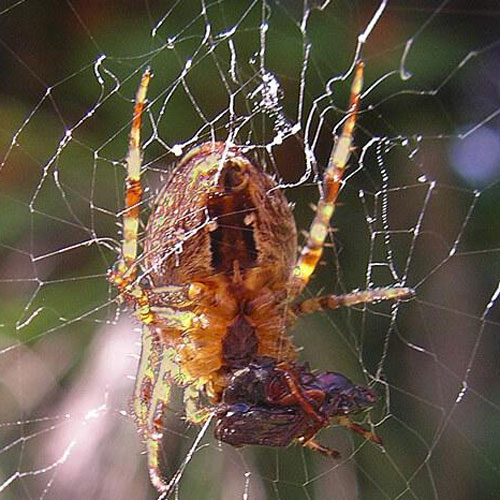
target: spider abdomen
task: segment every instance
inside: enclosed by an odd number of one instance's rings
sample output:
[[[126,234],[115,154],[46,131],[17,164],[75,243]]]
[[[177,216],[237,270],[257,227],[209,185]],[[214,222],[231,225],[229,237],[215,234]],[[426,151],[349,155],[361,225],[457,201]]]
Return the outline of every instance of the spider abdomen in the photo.
[[[221,142],[203,144],[193,149],[180,161],[157,196],[147,227],[144,242],[144,262],[155,285],[160,286],[172,283],[188,283],[220,273],[232,274],[235,260],[242,271],[255,267],[264,267],[268,269],[270,281],[287,282],[293,267],[297,252],[297,233],[294,219],[286,199],[271,177],[253,164],[242,152],[240,148]]]

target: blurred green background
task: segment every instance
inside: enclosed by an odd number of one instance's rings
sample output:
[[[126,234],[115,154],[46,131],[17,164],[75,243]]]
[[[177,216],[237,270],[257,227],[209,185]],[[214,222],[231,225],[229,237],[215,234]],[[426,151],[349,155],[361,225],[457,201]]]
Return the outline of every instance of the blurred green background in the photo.
[[[147,64],[155,74],[148,97],[151,105],[144,125],[146,216],[150,199],[175,162],[176,152],[213,138],[251,145],[250,154],[281,181],[294,210],[299,230],[306,230],[313,214],[308,204],[317,201],[319,180],[347,104],[350,80],[341,80],[353,61],[359,35],[369,24],[380,4],[372,1],[122,1],[5,1],[0,7],[0,109],[3,117],[0,127],[0,497],[7,499],[152,499],[158,496],[149,484],[141,442],[127,413],[137,359],[138,325],[117,308],[105,275],[117,257],[127,141],[134,91]],[[385,440],[382,450],[335,426],[321,433],[321,441],[341,451],[342,459],[334,462],[297,447],[281,450],[247,448],[238,450],[216,443],[209,430],[183,468],[199,429],[186,426],[178,393],[174,395],[165,424],[164,457],[167,476],[182,471],[173,499],[492,499],[500,497],[499,311],[495,293],[499,282],[499,195],[500,159],[498,3],[494,2],[389,2],[361,51],[366,64],[366,82],[354,153],[334,221],[336,230],[323,263],[304,296],[404,282],[416,290],[417,298],[394,309],[388,304],[315,315],[300,321],[292,332],[301,357],[317,369],[336,370],[375,388],[381,399],[366,421]],[[314,157],[306,163],[307,147]]]

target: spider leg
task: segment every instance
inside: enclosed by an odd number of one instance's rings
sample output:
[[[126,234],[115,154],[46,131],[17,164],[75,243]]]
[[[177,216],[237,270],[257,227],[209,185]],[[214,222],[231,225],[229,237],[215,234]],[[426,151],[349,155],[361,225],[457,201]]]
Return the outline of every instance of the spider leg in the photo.
[[[349,307],[360,304],[376,303],[382,301],[386,301],[393,300],[398,301],[411,299],[415,293],[413,289],[404,287],[381,287],[369,290],[357,291],[342,295],[326,295],[307,299],[295,305],[293,311],[296,316],[300,316],[319,311],[336,309],[340,307]]]
[[[369,440],[377,444],[382,445],[382,441],[380,437],[375,434],[375,433],[364,428],[360,425],[351,420],[348,416],[338,416],[337,420],[340,425],[360,435],[365,439]]]
[[[136,312],[140,320],[147,324],[152,324],[155,320],[154,314],[150,310],[147,294],[138,284],[134,282],[137,275],[137,268],[136,261],[138,250],[138,239],[140,208],[142,196],[142,187],[140,178],[142,161],[140,148],[142,117],[145,104],[147,91],[152,74],[147,68],[143,75],[135,97],[134,114],[129,139],[128,153],[126,158],[127,168],[125,203],[123,215],[123,238],[120,258],[115,267],[109,272],[109,281],[116,285],[123,300],[134,303],[136,307]]]
[[[160,491],[166,491],[167,486],[162,477],[160,470],[160,450],[163,433],[163,420],[170,396],[172,375],[175,365],[168,348],[164,346],[156,334],[148,326],[143,327],[141,357],[137,374],[132,406],[132,410],[138,429],[141,433],[146,443],[149,470],[152,483]]]
[[[295,266],[292,290],[292,296],[298,296],[309,281],[321,257],[325,240],[330,230],[330,221],[335,209],[335,205],[341,185],[341,181],[350,155],[353,139],[353,131],[355,126],[363,82],[364,62],[358,62],[355,71],[354,78],[351,88],[349,115],[344,124],[340,137],[338,137],[332,150],[324,177],[321,195],[305,246],[303,248]]]
[[[164,421],[171,392],[172,382],[178,378],[179,369],[175,359],[175,350],[165,346],[164,338],[168,336],[169,331],[161,329],[160,335],[153,332],[149,326],[143,326],[141,357],[137,374],[132,406],[132,411],[139,431],[142,435],[146,445],[149,473],[152,485],[160,492],[168,492],[171,486],[166,482],[162,473],[161,450],[164,428]],[[171,330],[170,335],[176,332]]]
[[[148,424],[146,440],[146,444],[148,460],[148,467],[151,481],[158,491],[168,491],[169,486],[163,478],[160,465],[160,460],[161,444],[163,436],[163,423],[171,391],[171,386],[170,382],[172,378],[170,374],[172,369],[173,362],[164,348],[163,356],[159,365],[158,376],[153,391],[151,400],[150,413],[148,417]]]
[[[137,256],[140,207],[140,203],[142,198],[142,187],[140,179],[142,162],[141,155],[141,136],[142,116],[145,104],[147,91],[151,77],[151,72],[147,68],[143,75],[138,89],[136,94],[133,118],[131,130],[129,138],[129,147],[126,161],[127,165],[125,208],[123,218],[122,263],[129,269],[130,279],[134,278],[136,273],[135,260]]]
[[[160,460],[161,446],[163,435],[163,423],[170,395],[172,382],[180,379],[182,375],[176,362],[176,352],[174,348],[169,346],[177,343],[183,332],[190,329],[196,321],[201,320],[198,316],[185,308],[189,301],[183,292],[183,287],[171,286],[140,290],[148,300],[154,304],[159,303],[173,304],[172,306],[148,305],[149,310],[155,321],[151,324],[143,326],[141,354],[133,398],[132,413],[135,418],[136,424],[146,443],[149,471],[152,483],[160,491],[167,491],[169,487],[162,477]]]

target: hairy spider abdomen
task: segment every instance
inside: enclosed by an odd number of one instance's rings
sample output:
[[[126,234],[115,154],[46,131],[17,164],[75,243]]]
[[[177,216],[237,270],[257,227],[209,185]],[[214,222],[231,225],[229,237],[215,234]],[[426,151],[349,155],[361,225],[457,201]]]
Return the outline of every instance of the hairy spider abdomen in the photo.
[[[288,282],[297,252],[297,238],[295,222],[287,201],[271,177],[253,164],[242,152],[240,147],[230,146],[223,142],[209,142],[193,149],[178,164],[156,198],[146,231],[144,242],[145,264],[155,285],[159,286],[170,283],[187,283],[220,273],[231,274],[236,260],[241,271],[254,267],[267,267],[270,281]]]

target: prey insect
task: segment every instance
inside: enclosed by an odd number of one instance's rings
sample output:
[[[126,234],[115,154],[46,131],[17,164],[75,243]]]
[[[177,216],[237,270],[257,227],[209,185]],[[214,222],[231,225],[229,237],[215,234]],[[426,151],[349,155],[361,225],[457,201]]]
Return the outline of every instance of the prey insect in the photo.
[[[173,383],[183,387],[187,420],[198,425],[214,415],[216,438],[234,446],[249,445],[286,446],[294,442],[332,456],[338,454],[315,440],[318,431],[336,422],[376,443],[381,442],[378,436],[351,420],[353,414],[370,409],[377,399],[373,392],[334,372],[316,372],[297,362],[297,350],[287,333],[298,317],[317,311],[389,300],[404,300],[413,296],[412,289],[396,286],[299,300],[320,260],[343,177],[351,151],[363,80],[364,65],[360,61],[355,68],[348,111],[340,136],[336,138],[323,178],[321,194],[305,245],[299,253],[296,226],[289,204],[273,179],[236,146],[225,142],[207,142],[191,150],[181,159],[157,195],[145,231],[139,257],[139,225],[142,194],[141,179],[141,125],[151,74],[149,70],[144,73],[136,96],[129,142],[121,256],[108,277],[117,288],[119,298],[130,306],[143,324],[142,351],[133,399],[133,416],[146,444],[150,477],[155,487],[162,492],[170,488],[161,471],[160,454],[164,418]]]

